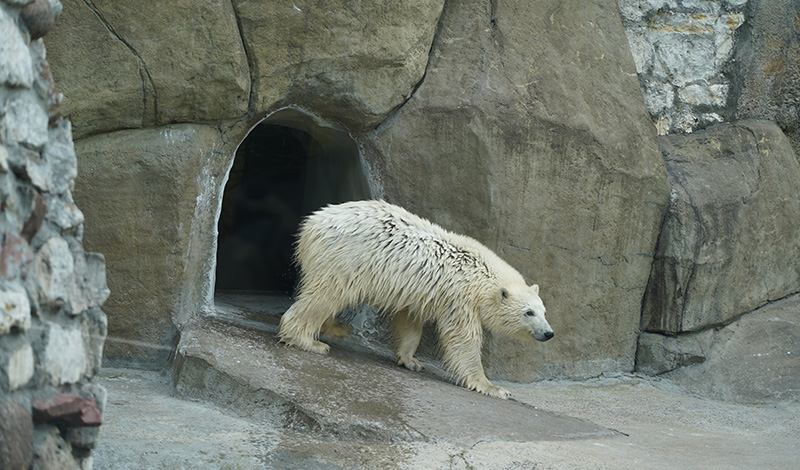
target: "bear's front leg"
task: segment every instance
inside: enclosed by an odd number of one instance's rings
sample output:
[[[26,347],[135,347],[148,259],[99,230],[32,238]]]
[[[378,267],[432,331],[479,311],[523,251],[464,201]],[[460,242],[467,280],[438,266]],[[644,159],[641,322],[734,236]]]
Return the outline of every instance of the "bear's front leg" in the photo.
[[[467,388],[489,396],[505,399],[510,396],[510,392],[504,388],[494,385],[486,378],[481,361],[481,351],[483,330],[480,322],[468,316],[458,318],[454,321],[440,322],[439,327],[440,340],[444,355],[445,362],[457,380]]]

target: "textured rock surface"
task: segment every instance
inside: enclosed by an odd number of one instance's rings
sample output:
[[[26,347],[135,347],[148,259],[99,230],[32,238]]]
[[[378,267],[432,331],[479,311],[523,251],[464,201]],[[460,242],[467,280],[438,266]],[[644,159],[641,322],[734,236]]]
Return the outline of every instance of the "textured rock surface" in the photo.
[[[191,120],[203,122],[241,116],[247,109],[250,90],[249,68],[230,2],[219,0],[198,5],[177,2],[95,1],[65,0],[65,15],[45,40],[49,47],[53,69],[61,91],[68,97],[64,103],[64,113],[76,122],[76,135],[131,127],[148,126]]]
[[[56,428],[52,428],[49,432],[39,432],[37,438],[38,445],[33,459],[32,470],[47,470],[51,469],[72,470],[83,470],[81,465],[73,458],[71,445],[65,441]],[[88,464],[90,470],[92,465]]]
[[[18,404],[8,401],[0,403],[0,468],[9,469],[25,469],[29,468],[33,455],[33,422],[30,413]]]
[[[254,0],[234,0],[252,70],[254,107],[259,110],[270,109],[277,103],[301,103],[326,118],[337,120],[352,128],[372,127],[406,99],[423,76],[436,26],[444,1],[406,0],[391,2],[353,2],[348,0],[320,3],[313,2],[277,3]]]
[[[205,122],[243,116],[249,107],[259,113],[284,103],[303,103],[325,117],[356,126],[372,126],[407,98],[422,76],[443,1],[411,0],[381,4],[354,2],[299,5],[247,0],[209,2],[188,14],[183,3],[93,1],[65,0],[65,13],[47,39],[55,75],[65,95],[64,113],[76,122],[76,135],[184,121]]]
[[[663,132],[692,130],[728,117],[736,99],[739,112],[776,120],[792,138],[796,53],[792,14],[769,21],[785,2],[630,0],[592,2],[490,2],[487,6],[409,0],[385,6],[354,2],[320,5],[298,2],[279,5],[255,0],[210,3],[189,15],[184,5],[66,1],[63,15],[49,36],[55,75],[67,95],[62,106],[82,136],[135,126],[147,129],[89,136],[77,144],[82,166],[76,197],[89,221],[87,244],[108,254],[115,296],[109,301],[112,334],[126,340],[106,349],[109,355],[159,367],[166,358],[177,328],[210,304],[219,200],[235,148],[252,125],[282,106],[295,106],[325,119],[357,141],[372,197],[385,197],[454,230],[482,240],[541,287],[558,339],[543,346],[489,337],[486,353],[487,370],[496,377],[525,381],[552,376],[582,377],[632,368],[642,298],[649,273],[658,225],[669,191],[651,121]],[[645,309],[644,329],[677,333],[725,323],[758,306],[797,290],[796,269],[776,252],[796,253],[796,237],[778,235],[795,228],[797,195],[784,137],[766,124],[738,124],[711,140],[708,133],[684,144],[665,140],[673,153],[692,145],[711,156],[697,163],[671,158],[673,197]],[[24,164],[36,190],[15,197],[27,211],[20,223],[36,228],[48,214],[45,225],[69,234],[81,232],[83,213],[69,210],[71,200],[48,195],[49,174],[34,163]],[[648,336],[671,359],[651,373],[691,364],[707,356],[706,335],[682,336],[671,342]],[[10,100],[10,116],[30,108],[32,115],[8,129],[8,137],[36,149],[48,137],[39,130],[49,107]],[[23,271],[29,257],[22,242],[16,255],[0,263],[0,269]],[[8,81],[31,84],[35,75],[24,66],[8,69]],[[18,155],[0,155],[0,169],[20,167]],[[177,119],[212,125],[162,126]],[[76,270],[92,264],[88,258],[75,256]],[[12,38],[5,47],[12,55],[20,43]]]
[[[104,254],[113,267],[108,274],[112,294],[104,307],[109,316],[109,335],[130,341],[109,344],[105,349],[108,358],[135,358],[135,362],[144,367],[161,367],[169,352],[169,345],[175,332],[170,314],[179,308],[183,295],[194,295],[191,286],[193,272],[185,268],[193,261],[197,247],[211,245],[213,234],[208,227],[201,229],[194,225],[199,193],[215,181],[208,175],[215,174],[218,182],[222,170],[214,166],[226,164],[221,152],[221,135],[215,128],[199,125],[178,125],[155,129],[121,131],[82,139],[76,144],[82,168],[74,197],[86,213],[98,215],[86,230],[86,243]],[[207,237],[205,245],[192,246],[191,238],[195,235]]]
[[[776,121],[793,143],[795,152],[800,155],[800,65],[800,3],[790,0],[749,0],[748,5],[748,25],[744,30],[738,43],[731,71],[737,78],[737,89],[736,116],[740,119],[763,119]]]
[[[515,267],[531,282],[539,283],[557,339],[544,345],[493,337],[487,349],[487,369],[493,377],[524,381],[553,376],[593,376],[609,370],[632,369],[642,293],[647,279],[661,211],[667,199],[666,177],[652,126],[642,102],[635,71],[615,2],[551,2],[446,5],[426,77],[412,98],[379,127],[368,153],[388,199],[455,231],[468,234],[485,243]]]
[[[666,136],[661,141],[672,187],[670,207],[661,232],[643,309],[642,325],[645,330],[673,333],[698,330],[725,323],[770,301],[800,291],[800,236],[800,166],[789,142],[777,126],[769,122],[744,121],[714,127],[690,136]]]
[[[800,361],[797,356],[800,352],[800,296],[796,295],[770,304],[744,316],[721,330],[707,333],[702,359],[687,367],[678,368],[662,376],[697,393],[719,399],[750,403],[759,403],[767,401],[800,401]],[[668,343],[669,339],[664,338],[661,343]]]
[[[59,90],[64,96],[62,110],[75,126],[75,136],[79,138],[82,134],[108,130],[141,126],[145,118],[145,89],[152,93],[152,85],[148,82],[143,66],[127,46],[111,31],[104,24],[102,20],[89,9],[86,2],[79,0],[64,0],[65,8],[55,28],[47,38],[48,53]]]
[[[656,333],[642,333],[639,338],[636,359],[636,371],[650,375],[659,375],[686,366],[703,362],[707,359],[709,348],[714,336],[714,329],[708,329],[697,333],[688,333],[677,336],[668,336]]]

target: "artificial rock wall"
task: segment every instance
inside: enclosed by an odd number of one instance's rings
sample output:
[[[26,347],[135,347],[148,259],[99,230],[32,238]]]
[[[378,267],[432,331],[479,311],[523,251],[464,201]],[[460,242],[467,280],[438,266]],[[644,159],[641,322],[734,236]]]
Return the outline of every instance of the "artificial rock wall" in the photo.
[[[558,339],[543,345],[496,338],[487,340],[485,363],[492,377],[523,381],[549,377],[583,377],[635,369],[657,373],[681,369],[713,357],[712,344],[693,342],[694,336],[732,325],[750,310],[800,290],[795,270],[775,253],[796,257],[796,167],[797,39],[796,2],[639,0],[462,2],[413,0],[390,3],[238,0],[206,2],[196,15],[186,2],[64,0],[65,12],[47,40],[56,81],[67,96],[62,107],[74,123],[80,170],[75,197],[87,215],[86,245],[107,255],[112,296],[107,303],[111,334],[127,340],[107,347],[108,358],[151,367],[163,367],[182,325],[213,307],[216,230],[223,190],[236,149],[253,126],[288,109],[308,125],[344,132],[355,142],[370,195],[401,204],[447,228],[479,238],[540,286]],[[780,274],[764,268],[778,258]],[[716,169],[728,170],[725,180],[715,179]],[[748,248],[724,253],[726,245]]]
[[[796,357],[800,336],[800,299],[796,294],[800,289],[800,237],[800,167],[798,163],[798,106],[800,54],[800,3],[789,1],[682,1],[620,0],[620,9],[637,66],[644,100],[661,135],[659,142],[670,183],[670,198],[657,243],[653,267],[643,301],[641,329],[636,365],[639,372],[662,375],[707,396],[750,402],[775,399],[798,400],[800,367]]]
[[[60,96],[56,93],[40,36],[48,31],[61,9],[59,1],[0,1],[0,389],[0,468],[71,469],[89,469],[105,398],[105,389],[91,380],[100,368],[107,325],[101,306],[109,294],[106,284],[104,258],[98,254],[85,252],[82,245],[84,216],[71,198],[77,168],[70,123],[59,115]]]
[[[223,188],[236,148],[252,126],[280,109],[297,108],[321,125],[344,131],[356,142],[371,197],[384,197],[449,228],[481,239],[542,288],[553,325],[563,340],[544,345],[492,338],[485,356],[494,377],[521,380],[558,376],[584,377],[633,368],[641,301],[649,271],[661,213],[668,199],[667,181],[650,118],[642,101],[627,40],[615,1],[488,2],[475,5],[441,1],[286,3],[245,0],[206,2],[202,14],[188,15],[184,2],[121,2],[64,0],[65,13],[47,39],[55,76],[66,96],[64,106],[75,125],[80,171],[75,198],[96,223],[87,224],[86,243],[107,256],[112,295],[107,304],[111,334],[131,341],[108,345],[107,357],[154,367],[165,364],[181,326],[212,306],[216,227]]]

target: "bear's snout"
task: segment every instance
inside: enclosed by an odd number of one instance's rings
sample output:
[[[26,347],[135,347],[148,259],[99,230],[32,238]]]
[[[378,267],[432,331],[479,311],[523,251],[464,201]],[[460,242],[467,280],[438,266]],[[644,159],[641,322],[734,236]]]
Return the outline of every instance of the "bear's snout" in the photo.
[[[551,329],[551,331],[547,331],[543,333],[531,332],[530,333],[531,337],[532,337],[538,341],[544,342],[549,340],[554,337],[554,333]]]

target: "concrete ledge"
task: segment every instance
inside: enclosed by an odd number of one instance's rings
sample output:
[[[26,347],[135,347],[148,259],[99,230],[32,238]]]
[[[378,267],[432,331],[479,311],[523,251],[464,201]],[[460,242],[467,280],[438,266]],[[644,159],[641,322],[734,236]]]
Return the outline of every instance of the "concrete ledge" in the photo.
[[[443,381],[429,373],[414,373],[398,367],[390,360],[373,354],[349,351],[335,345],[327,357],[290,348],[278,343],[274,333],[254,322],[239,324],[220,318],[209,318],[182,332],[174,364],[174,382],[179,397],[208,400],[246,417],[289,428],[330,435],[343,440],[355,439],[390,443],[416,441],[446,442],[467,447],[482,441],[502,440],[516,442],[564,440],[610,437],[618,433],[593,423],[544,411],[515,400],[506,401],[487,397]]]

